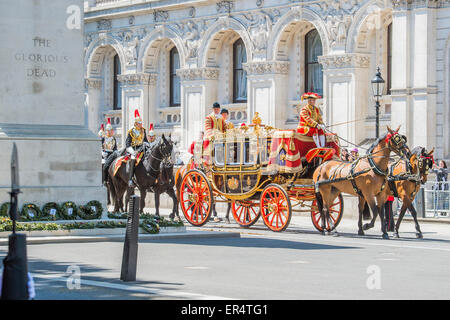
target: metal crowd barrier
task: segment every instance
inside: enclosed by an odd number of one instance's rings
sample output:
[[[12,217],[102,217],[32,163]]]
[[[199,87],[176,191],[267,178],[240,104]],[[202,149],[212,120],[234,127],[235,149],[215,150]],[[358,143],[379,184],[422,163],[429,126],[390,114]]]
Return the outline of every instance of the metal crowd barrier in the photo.
[[[443,217],[450,218],[450,182],[430,182],[432,181],[426,183],[424,192],[425,194],[425,205],[426,217],[436,218],[439,217]]]
[[[414,207],[417,212],[417,216],[423,218],[450,218],[450,183],[436,182],[430,181],[423,185],[422,185],[413,202]],[[401,200],[395,199],[393,209],[397,217],[399,215],[402,204]],[[405,216],[411,216],[411,215],[408,209]]]

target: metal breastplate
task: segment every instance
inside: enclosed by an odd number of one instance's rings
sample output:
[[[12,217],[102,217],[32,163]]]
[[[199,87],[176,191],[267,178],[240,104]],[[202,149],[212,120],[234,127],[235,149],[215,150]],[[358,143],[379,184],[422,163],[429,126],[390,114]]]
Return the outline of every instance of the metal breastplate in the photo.
[[[104,150],[107,151],[113,151],[115,146],[116,142],[114,138],[115,137],[105,137],[104,146]]]
[[[144,130],[140,131],[140,132],[133,128],[134,129],[130,130],[131,141],[131,145],[132,147],[136,147],[142,145],[144,140]]]

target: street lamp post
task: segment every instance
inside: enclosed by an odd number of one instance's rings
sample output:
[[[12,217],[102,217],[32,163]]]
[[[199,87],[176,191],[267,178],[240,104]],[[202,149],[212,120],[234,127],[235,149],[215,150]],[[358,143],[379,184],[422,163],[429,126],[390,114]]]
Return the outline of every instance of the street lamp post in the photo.
[[[376,110],[376,137],[378,140],[379,134],[379,110],[380,106],[379,99],[383,94],[384,86],[385,82],[381,75],[380,71],[380,67],[377,67],[377,71],[375,76],[371,81],[373,95],[376,101],[376,106],[375,104]]]

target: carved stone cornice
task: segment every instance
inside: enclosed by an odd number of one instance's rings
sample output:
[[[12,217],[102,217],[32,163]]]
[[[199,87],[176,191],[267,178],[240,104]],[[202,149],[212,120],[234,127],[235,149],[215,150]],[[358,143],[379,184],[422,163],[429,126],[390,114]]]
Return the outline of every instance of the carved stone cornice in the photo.
[[[397,10],[420,9],[421,8],[437,8],[448,7],[450,4],[450,0],[391,0],[394,9]]]
[[[229,13],[233,10],[234,6],[234,2],[230,0],[225,0],[216,3],[216,8],[218,13]]]
[[[157,78],[157,74],[155,73],[140,73],[136,74],[126,74],[118,75],[117,78],[118,81],[127,85],[156,85]]]
[[[85,78],[85,88],[88,89],[101,89],[102,83],[102,79],[96,78]]]
[[[219,68],[205,67],[207,68],[194,68],[178,69],[176,72],[179,77],[184,81],[189,80],[213,80],[218,79],[219,75]]]
[[[111,20],[106,19],[102,19],[102,20],[97,21],[97,30],[110,30],[112,26],[112,24]]]
[[[288,74],[289,70],[289,61],[262,61],[258,62],[244,63],[243,66],[245,71],[250,75],[273,74]]]
[[[351,68],[368,68],[370,64],[370,56],[364,54],[350,53],[352,54],[333,55],[323,56],[319,56],[318,59],[319,63],[322,64],[324,69],[328,69]]]

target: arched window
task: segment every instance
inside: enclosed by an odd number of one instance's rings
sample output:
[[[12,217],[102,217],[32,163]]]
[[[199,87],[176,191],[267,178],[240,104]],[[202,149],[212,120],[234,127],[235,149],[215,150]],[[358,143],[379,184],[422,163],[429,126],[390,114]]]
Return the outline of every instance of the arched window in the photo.
[[[117,76],[121,74],[121,68],[119,56],[116,54],[114,57],[113,62],[114,66],[113,67],[114,86],[113,101],[113,108],[114,110],[118,110],[122,108],[122,104],[121,106],[122,101],[121,96],[122,98],[122,92],[121,83],[118,81]]]
[[[233,102],[247,102],[247,77],[246,72],[243,68],[243,63],[247,62],[246,50],[242,39],[238,39],[233,45]]]
[[[180,62],[179,55],[178,51],[176,47],[173,47],[170,51],[170,106],[179,106],[180,104],[181,89],[180,84],[180,79],[178,75],[177,77],[176,70],[180,68]]]
[[[316,29],[314,29],[307,33],[305,37],[305,91],[311,91],[317,93],[322,96],[323,94],[323,76],[322,67],[318,60],[318,56],[322,56],[322,45],[320,37]]]
[[[387,67],[386,88],[386,94],[389,95],[391,94],[391,87],[392,85],[391,81],[392,69],[392,23],[390,23],[387,29]]]

